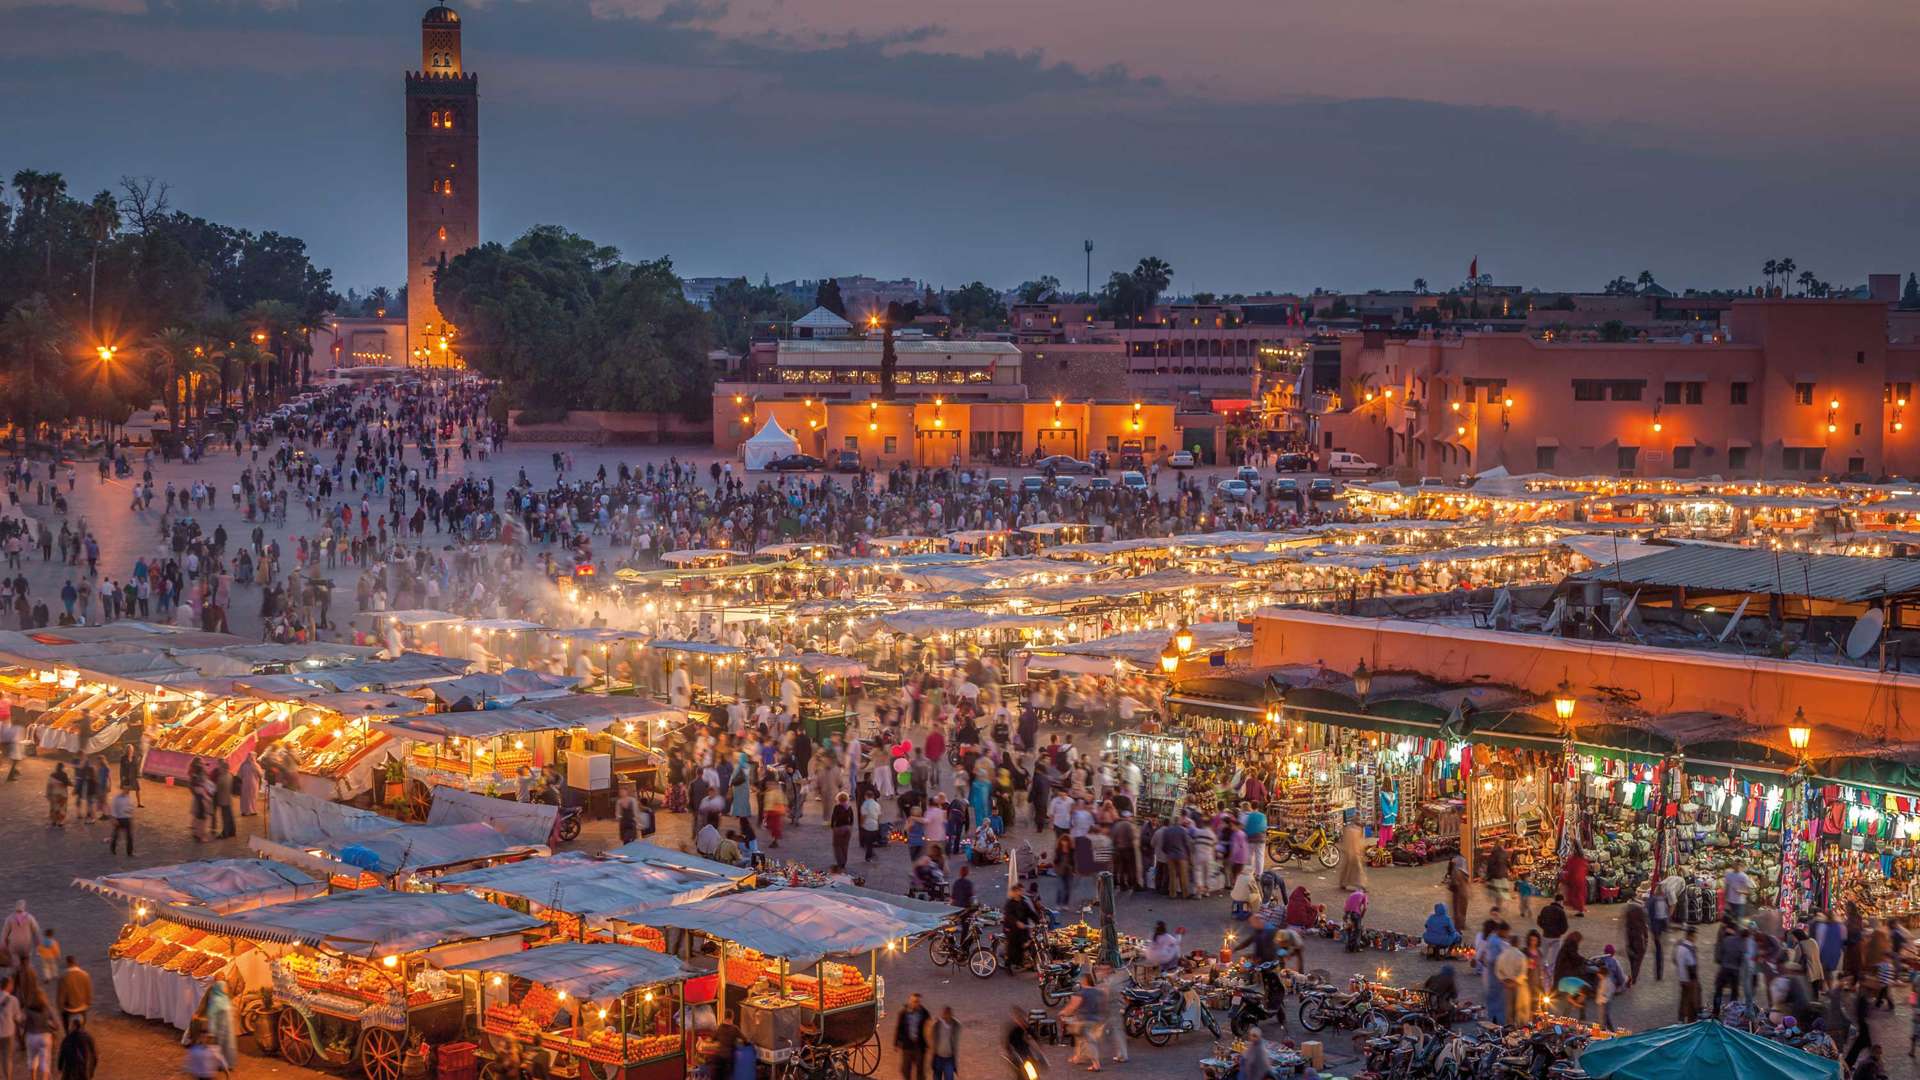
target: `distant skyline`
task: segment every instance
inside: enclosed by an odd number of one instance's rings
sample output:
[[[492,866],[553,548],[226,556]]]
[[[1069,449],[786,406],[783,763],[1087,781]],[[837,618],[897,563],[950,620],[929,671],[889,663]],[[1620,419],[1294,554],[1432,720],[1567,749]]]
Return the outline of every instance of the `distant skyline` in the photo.
[[[1094,242],[1094,283],[1152,253],[1175,266],[1174,292],[1405,288],[1421,276],[1437,291],[1461,282],[1472,257],[1499,282],[1582,290],[1649,268],[1668,287],[1737,288],[1759,283],[1765,258],[1785,255],[1839,287],[1920,266],[1920,156],[1910,60],[1920,42],[1920,7],[1743,0],[1555,5],[1489,0],[1434,6],[1379,0],[1313,7],[1248,0],[1198,0],[1179,11],[1085,0],[987,0],[941,9],[832,0],[494,0],[463,5],[467,67],[481,77],[483,238],[505,242],[534,223],[558,223],[639,259],[669,254],[682,275],[790,279],[853,273],[1008,286],[1050,272],[1075,289],[1085,280],[1081,240]],[[167,180],[176,207],[227,223],[300,235],[343,292],[403,280],[401,72],[418,64],[418,21],[426,6],[355,0],[0,0],[0,176],[25,168],[60,171],[80,199],[133,173]]]

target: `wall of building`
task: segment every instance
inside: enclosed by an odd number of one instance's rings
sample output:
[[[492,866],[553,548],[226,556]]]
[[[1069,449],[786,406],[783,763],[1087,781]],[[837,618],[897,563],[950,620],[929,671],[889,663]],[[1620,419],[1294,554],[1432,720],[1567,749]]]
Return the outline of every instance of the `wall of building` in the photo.
[[[870,468],[904,464],[944,467],[958,455],[960,462],[987,462],[996,448],[1003,453],[1002,463],[1011,463],[1013,453],[1029,458],[1037,446],[1046,454],[1069,454],[1081,459],[1101,450],[1116,456],[1135,441],[1149,459],[1159,458],[1173,448],[1177,432],[1172,404],[1095,401],[952,402],[923,398],[891,401],[761,400],[715,395],[712,439],[716,451],[731,452],[768,422],[777,422],[795,437],[803,451],[824,456],[845,449],[856,450]]]
[[[1915,432],[1893,415],[1899,383],[1913,384],[1920,349],[1888,346],[1886,305],[1867,301],[1756,299],[1732,305],[1723,342],[1560,343],[1501,333],[1372,342],[1341,350],[1342,412],[1319,417],[1321,447],[1352,450],[1403,475],[1449,476],[1503,466],[1514,472],[1695,476],[1789,477],[1909,471],[1920,464]],[[1638,400],[1620,400],[1614,385],[1638,385]],[[1596,381],[1608,383],[1600,400],[1584,400]],[[1353,393],[1362,380],[1374,395],[1371,401]]]

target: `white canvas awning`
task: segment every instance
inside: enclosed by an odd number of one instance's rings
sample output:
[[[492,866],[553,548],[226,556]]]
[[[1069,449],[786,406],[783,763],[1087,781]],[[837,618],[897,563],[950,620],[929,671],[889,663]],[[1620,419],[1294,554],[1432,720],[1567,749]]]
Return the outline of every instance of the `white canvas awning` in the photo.
[[[800,448],[796,439],[778,424],[777,420],[769,418],[762,428],[740,446],[746,468],[750,470],[763,469],[770,462],[778,458],[800,452]]]

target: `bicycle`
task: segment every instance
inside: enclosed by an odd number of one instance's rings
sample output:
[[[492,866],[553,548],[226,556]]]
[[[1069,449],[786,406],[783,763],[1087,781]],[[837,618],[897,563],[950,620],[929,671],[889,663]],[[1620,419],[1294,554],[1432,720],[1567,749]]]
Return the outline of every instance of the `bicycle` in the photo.
[[[852,1066],[852,1050],[820,1043],[802,1043],[795,1046],[787,1060],[772,1070],[770,1080],[850,1080],[859,1075]]]

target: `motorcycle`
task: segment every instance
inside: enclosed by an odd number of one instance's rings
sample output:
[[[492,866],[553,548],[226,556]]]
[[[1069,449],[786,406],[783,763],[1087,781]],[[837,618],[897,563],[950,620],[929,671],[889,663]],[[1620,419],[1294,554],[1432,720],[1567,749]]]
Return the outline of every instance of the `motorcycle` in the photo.
[[[1268,855],[1276,865],[1284,865],[1295,857],[1316,859],[1324,869],[1336,869],[1341,863],[1341,852],[1324,825],[1316,825],[1312,829],[1297,833],[1284,830],[1269,829],[1266,842]]]
[[[1235,1038],[1244,1038],[1250,1029],[1260,1026],[1273,1018],[1285,1025],[1283,990],[1275,979],[1272,1011],[1268,1009],[1269,993],[1264,983],[1277,963],[1270,961],[1253,967],[1246,982],[1234,988],[1228,1015],[1229,1029]]]
[[[1052,952],[1043,948],[1038,955],[1038,981],[1040,998],[1047,1008],[1057,1007],[1066,1001],[1079,987],[1083,970],[1081,964],[1074,960],[1056,958]]]
[[[1196,1019],[1216,1040],[1221,1036],[1218,1023],[1205,997],[1196,993],[1191,982],[1170,985],[1169,990],[1144,1008],[1144,1037],[1149,1044],[1158,1047],[1166,1046],[1175,1036],[1194,1031]]]
[[[956,925],[949,925],[938,932],[929,940],[929,959],[937,966],[962,966],[978,978],[989,978],[998,971],[1000,964],[991,934],[983,930],[982,923],[998,921],[989,917],[990,913],[963,915]]]
[[[553,835],[562,843],[574,841],[580,836],[585,812],[583,807],[561,807],[553,827]]]

